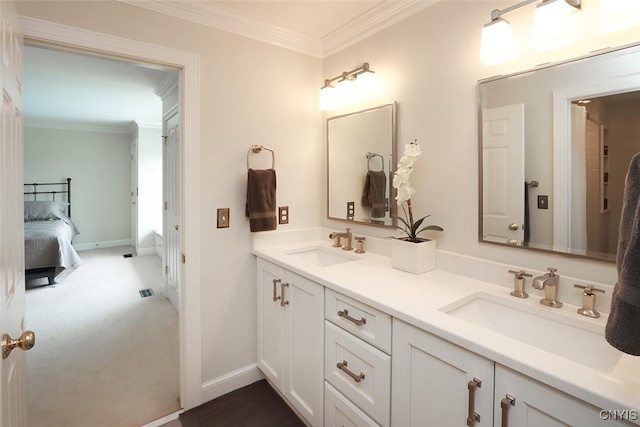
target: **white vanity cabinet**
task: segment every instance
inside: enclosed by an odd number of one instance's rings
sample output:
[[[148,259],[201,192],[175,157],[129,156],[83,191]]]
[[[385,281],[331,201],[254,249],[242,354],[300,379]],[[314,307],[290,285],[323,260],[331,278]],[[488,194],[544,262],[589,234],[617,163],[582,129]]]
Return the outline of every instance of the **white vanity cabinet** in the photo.
[[[323,380],[324,314],[324,287],[290,271],[258,258],[257,263],[257,289],[258,367],[287,400],[310,425],[319,427],[323,426],[323,396],[324,384]]]
[[[605,421],[601,416],[601,410],[500,365],[496,364],[495,373],[495,408],[494,427],[536,427],[543,426],[547,427],[576,426],[622,426],[626,424],[610,419]]]
[[[415,427],[433,426],[438,427],[482,426],[491,427],[493,420],[494,372],[494,362],[484,358],[401,321],[394,319],[393,323],[392,402],[391,422],[392,426]]]
[[[391,386],[391,317],[387,314],[328,289],[325,292],[325,382],[325,427],[358,426],[390,426]]]
[[[611,419],[605,421],[601,417],[601,410],[548,386],[394,318],[393,327],[393,341],[392,426],[428,426],[443,427],[476,426],[511,427],[622,426],[627,424]]]

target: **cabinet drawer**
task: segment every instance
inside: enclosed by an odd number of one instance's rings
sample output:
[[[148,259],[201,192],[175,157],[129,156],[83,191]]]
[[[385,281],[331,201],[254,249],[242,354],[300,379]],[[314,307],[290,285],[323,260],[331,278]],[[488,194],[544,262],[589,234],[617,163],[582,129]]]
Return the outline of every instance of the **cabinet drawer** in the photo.
[[[326,288],[325,299],[325,318],[335,324],[350,332],[391,355],[391,316],[367,305]]]
[[[327,321],[325,325],[325,379],[348,399],[371,417],[382,426],[388,426],[390,415],[390,383],[391,357],[333,324]]]
[[[333,387],[329,383],[325,382],[325,411],[324,418],[325,422],[324,427],[378,427],[379,425],[358,408]]]

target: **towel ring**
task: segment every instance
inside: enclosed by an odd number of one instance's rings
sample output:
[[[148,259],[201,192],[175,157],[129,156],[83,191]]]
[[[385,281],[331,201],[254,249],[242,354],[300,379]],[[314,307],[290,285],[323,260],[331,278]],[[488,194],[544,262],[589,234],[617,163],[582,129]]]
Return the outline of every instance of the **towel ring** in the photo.
[[[272,164],[271,168],[275,170],[275,155],[273,150],[269,148],[259,145],[252,145],[249,149],[247,153],[247,169],[250,169],[249,164],[249,157],[251,153],[257,154],[264,150],[271,152]]]
[[[382,168],[381,171],[384,172],[384,158],[382,155],[375,153],[371,152],[367,152],[366,154],[367,162],[367,167],[368,171],[371,171],[370,162],[373,157],[380,157],[381,159]]]

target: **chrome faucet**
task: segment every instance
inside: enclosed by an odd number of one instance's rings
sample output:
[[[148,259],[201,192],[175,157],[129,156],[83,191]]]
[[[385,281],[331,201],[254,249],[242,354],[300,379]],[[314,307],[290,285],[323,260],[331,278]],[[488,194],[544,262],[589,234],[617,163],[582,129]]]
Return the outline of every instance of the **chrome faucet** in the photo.
[[[550,267],[547,273],[542,276],[539,276],[533,279],[532,284],[533,288],[540,290],[544,290],[544,298],[540,300],[540,303],[549,307],[558,308],[562,307],[563,303],[557,300],[557,293],[559,282],[559,276],[554,273],[558,270]]]
[[[344,250],[353,250],[352,243],[352,234],[350,228],[346,228],[346,233],[340,233],[334,232],[329,235],[329,239],[335,239],[334,247],[342,247],[341,243],[341,239],[345,238],[347,242],[343,249]]]

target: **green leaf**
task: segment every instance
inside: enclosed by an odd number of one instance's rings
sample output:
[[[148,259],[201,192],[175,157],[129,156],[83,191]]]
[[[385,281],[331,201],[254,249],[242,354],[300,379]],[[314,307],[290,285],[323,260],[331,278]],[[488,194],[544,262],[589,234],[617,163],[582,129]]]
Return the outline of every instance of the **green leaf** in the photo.
[[[416,235],[424,231],[430,230],[437,231],[443,231],[445,230],[441,227],[436,225],[429,225],[427,226],[426,226],[417,232]]]

